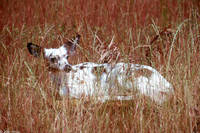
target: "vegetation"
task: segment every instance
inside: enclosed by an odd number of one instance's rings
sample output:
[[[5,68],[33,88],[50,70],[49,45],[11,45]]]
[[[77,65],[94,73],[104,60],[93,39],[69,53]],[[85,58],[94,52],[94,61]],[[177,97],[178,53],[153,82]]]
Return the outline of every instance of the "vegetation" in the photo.
[[[200,23],[200,4],[199,0],[113,0],[37,0],[1,0],[0,5],[0,94],[0,131],[39,132],[134,132],[200,132]],[[81,34],[82,38],[76,55],[70,59],[70,63],[75,64],[87,61],[96,62],[111,62],[119,61],[149,65],[157,69],[169,81],[174,85],[175,93],[172,98],[161,106],[154,103],[147,98],[142,96],[135,100],[126,102],[115,101],[111,101],[104,104],[97,104],[92,102],[87,102],[82,99],[69,99],[57,100],[54,92],[54,88],[48,77],[48,72],[45,68],[43,59],[36,60],[29,55],[26,46],[27,42],[33,42],[44,47],[57,47],[77,33]],[[102,53],[106,51],[110,51],[106,58],[101,58]],[[113,38],[112,47],[116,48],[114,52],[108,46]],[[115,56],[119,54],[119,58],[110,58]]]

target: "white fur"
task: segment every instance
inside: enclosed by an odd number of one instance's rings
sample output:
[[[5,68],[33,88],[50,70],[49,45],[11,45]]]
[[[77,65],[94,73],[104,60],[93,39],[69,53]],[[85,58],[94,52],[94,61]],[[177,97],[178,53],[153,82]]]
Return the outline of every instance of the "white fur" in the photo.
[[[56,85],[59,89],[60,95],[72,97],[77,98],[93,98],[103,102],[107,100],[130,100],[139,94],[145,95],[153,100],[158,103],[161,103],[167,100],[167,95],[173,93],[173,86],[157,71],[153,68],[149,66],[136,64],[116,63],[115,65],[105,64],[98,64],[90,62],[81,63],[73,66],[68,63],[68,57],[70,52],[73,53],[77,44],[79,40],[80,36],[70,42],[70,46],[66,44],[56,49],[44,49],[44,58],[47,59],[50,68],[59,70],[55,72],[50,72],[50,76],[52,80]],[[146,71],[149,73],[136,73],[139,71]],[[28,44],[29,51],[31,51],[31,45],[33,44]],[[66,48],[69,47],[69,49]]]
[[[60,87],[60,95],[67,95],[71,97],[80,98],[83,96],[86,97],[90,97],[92,96],[103,102],[107,100],[130,100],[134,98],[134,92],[137,91],[146,96],[149,96],[150,98],[158,103],[162,103],[166,99],[166,95],[162,95],[162,93],[169,94],[173,92],[173,88],[171,84],[162,76],[156,70],[149,66],[134,64],[117,63],[113,68],[108,64],[97,64],[89,62],[88,63],[84,63],[72,66],[72,71],[68,72],[70,73],[61,72],[64,80],[62,85],[64,85]],[[134,70],[138,70],[141,69],[146,69],[152,72],[152,75],[149,77],[141,76],[134,78]],[[92,71],[94,67],[103,67],[107,70],[106,74],[105,72],[98,76],[94,75]],[[131,69],[131,74],[132,80],[126,79],[126,72],[129,66]],[[128,95],[119,94],[120,90],[117,89],[124,89],[124,91],[133,92]],[[81,71],[80,67],[82,66],[86,66]],[[65,93],[68,92],[68,94]]]
[[[68,54],[67,53],[67,49],[63,46],[59,47],[61,48],[55,49],[56,48],[52,49],[54,48],[46,49],[45,47],[44,52],[44,54],[45,58],[46,58],[50,61],[48,62],[51,62],[51,59],[54,58],[58,60],[58,62],[54,63],[50,63],[50,65],[50,67],[57,68],[61,70],[63,70],[68,63],[69,65],[67,58]]]
[[[98,100],[103,102],[107,100],[130,100],[134,98],[134,95],[141,94],[149,97],[158,103],[161,103],[167,99],[165,94],[169,94],[173,92],[173,88],[171,84],[158,72],[156,70],[149,66],[134,64],[118,63],[113,66],[109,64],[99,64],[88,62],[83,63],[72,66],[68,62],[67,58],[68,54],[66,47],[62,46],[57,49],[44,49],[45,57],[50,61],[51,67],[57,67],[60,71],[55,74],[53,73],[50,75],[57,86],[58,86],[60,95],[72,97],[77,98],[85,97],[86,98],[94,97]],[[134,72],[138,70],[147,70],[152,73],[150,76],[140,75],[136,77]],[[68,72],[62,71],[66,65],[70,65],[72,70]],[[105,71],[98,73],[94,74],[94,68],[101,68]],[[51,58],[55,58],[59,59],[58,62],[51,62]],[[129,94],[125,93],[129,91]]]

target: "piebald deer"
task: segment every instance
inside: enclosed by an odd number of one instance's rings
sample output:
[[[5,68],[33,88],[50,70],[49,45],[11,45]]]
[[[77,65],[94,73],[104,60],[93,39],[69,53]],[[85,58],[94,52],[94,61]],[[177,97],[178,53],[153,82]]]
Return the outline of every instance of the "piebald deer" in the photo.
[[[62,96],[67,96],[75,98],[88,98],[92,97],[96,98],[99,102],[104,102],[108,100],[130,100],[134,99],[134,95],[139,94],[145,95],[150,98],[157,103],[161,104],[162,102],[166,101],[168,95],[174,92],[173,86],[157,71],[153,68],[149,66],[136,64],[124,63],[117,63],[113,65],[105,63],[103,64],[99,64],[91,62],[85,62],[80,64],[74,65],[69,64],[68,59],[69,57],[74,55],[75,51],[80,39],[80,35],[77,35],[76,37],[70,40],[58,48],[43,48],[39,46],[32,43],[27,44],[28,51],[35,57],[41,57],[41,53],[43,53],[43,58],[46,60],[48,69],[50,73],[50,77],[59,90],[59,94]]]

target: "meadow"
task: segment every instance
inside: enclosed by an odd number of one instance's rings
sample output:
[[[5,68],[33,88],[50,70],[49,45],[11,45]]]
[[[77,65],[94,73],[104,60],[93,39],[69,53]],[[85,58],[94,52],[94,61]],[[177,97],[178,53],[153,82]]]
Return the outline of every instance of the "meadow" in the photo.
[[[0,114],[0,131],[35,132],[59,132],[74,133],[78,132],[89,133],[97,132],[108,133],[125,133],[152,132],[161,133],[200,132],[200,22],[200,0],[95,0],[20,0],[1,0],[0,5]],[[110,101],[102,104],[91,101],[84,101],[84,99],[57,99],[54,86],[50,81],[47,70],[42,59],[35,60],[28,52],[26,46],[28,42],[33,42],[43,47],[58,47],[64,42],[74,36],[78,32],[82,37],[76,55],[70,59],[70,64],[78,64],[86,61],[100,63],[107,62],[111,63],[116,62],[123,62],[149,65],[155,68],[169,81],[173,84],[175,91],[174,95],[166,102],[161,105],[156,104],[148,98],[142,96],[130,101]],[[112,46],[108,46],[113,38],[113,42]]]

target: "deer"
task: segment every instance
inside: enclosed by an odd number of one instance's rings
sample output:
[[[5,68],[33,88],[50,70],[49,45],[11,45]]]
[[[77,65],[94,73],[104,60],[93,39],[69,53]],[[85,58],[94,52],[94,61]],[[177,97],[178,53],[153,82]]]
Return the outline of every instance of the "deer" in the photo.
[[[46,62],[45,66],[49,72],[50,78],[55,85],[58,92],[61,97],[66,97],[78,99],[84,98],[87,99],[93,98],[98,101],[103,103],[110,100],[118,100],[122,101],[127,100],[133,100],[138,95],[142,95],[149,98],[156,103],[161,104],[167,100],[169,95],[173,94],[174,90],[173,85],[166,80],[158,71],[150,66],[138,64],[134,64],[128,63],[118,62],[113,65],[106,63],[100,64],[92,62],[84,62],[76,65],[72,65],[68,62],[69,58],[75,55],[76,49],[79,45],[81,36],[78,33],[75,37],[69,40],[61,46],[57,48],[44,48],[31,42],[27,43],[27,48],[29,52],[33,57],[38,58],[43,58]]]

